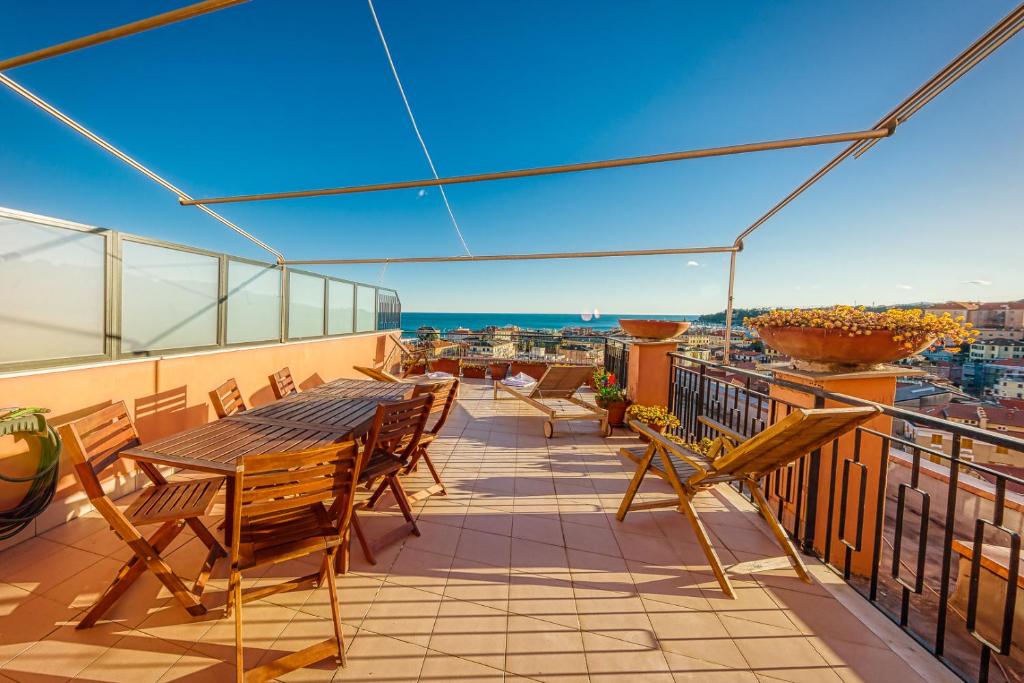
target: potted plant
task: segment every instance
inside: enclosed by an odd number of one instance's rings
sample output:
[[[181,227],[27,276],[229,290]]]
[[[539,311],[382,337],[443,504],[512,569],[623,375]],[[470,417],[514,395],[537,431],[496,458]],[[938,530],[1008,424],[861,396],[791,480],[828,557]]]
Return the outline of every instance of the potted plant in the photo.
[[[402,361],[403,376],[414,375],[423,375],[426,371],[426,361],[422,358],[411,359],[407,358]]]
[[[505,378],[510,368],[510,363],[507,361],[491,361],[489,364],[489,369],[491,377],[494,381],[499,381]]]
[[[455,377],[459,377],[462,362],[460,358],[448,358],[444,357],[434,359],[430,361],[430,370],[436,372],[444,372],[452,375]]]
[[[547,364],[542,362],[526,361],[512,361],[511,366],[511,374],[514,376],[522,373],[531,377],[535,380],[539,380],[543,375],[547,368]]]
[[[744,319],[744,325],[756,329],[766,344],[794,358],[794,366],[804,370],[829,372],[862,370],[908,357],[926,349],[938,341],[947,342],[954,346],[962,342],[973,343],[971,324],[947,314],[940,316],[926,313],[919,309],[891,309],[881,312],[869,312],[863,307],[836,306],[822,309],[773,310],[758,316]]]
[[[680,421],[663,406],[646,406],[639,404],[633,404],[627,408],[626,412],[629,417],[645,424],[651,429],[660,433],[664,433],[666,429],[680,427]],[[640,436],[642,440],[646,440],[642,433]]]
[[[592,379],[596,396],[595,399],[598,406],[608,411],[608,425],[613,426],[623,426],[627,403],[624,390],[618,385],[615,375],[600,367],[593,374]]]
[[[476,362],[467,362],[462,364],[462,376],[465,378],[484,379],[486,376],[487,367],[485,364]]]

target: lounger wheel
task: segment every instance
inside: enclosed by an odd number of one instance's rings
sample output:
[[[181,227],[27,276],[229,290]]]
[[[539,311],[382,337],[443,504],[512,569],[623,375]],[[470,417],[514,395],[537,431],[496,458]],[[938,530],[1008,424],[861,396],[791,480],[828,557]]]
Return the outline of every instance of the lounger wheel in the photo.
[[[612,435],[613,429],[609,422],[602,422],[601,425],[600,432],[602,437],[608,437]]]
[[[550,420],[544,422],[544,433],[546,438],[552,438],[554,434],[554,422]]]

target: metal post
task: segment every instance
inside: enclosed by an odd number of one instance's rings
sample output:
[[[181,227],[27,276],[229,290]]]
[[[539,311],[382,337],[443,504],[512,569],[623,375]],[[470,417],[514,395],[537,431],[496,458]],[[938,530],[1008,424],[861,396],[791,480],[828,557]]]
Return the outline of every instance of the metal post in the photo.
[[[730,256],[726,316],[725,343],[723,364],[727,366],[730,364],[731,338],[733,311],[734,288],[736,265],[736,252],[731,252]]]

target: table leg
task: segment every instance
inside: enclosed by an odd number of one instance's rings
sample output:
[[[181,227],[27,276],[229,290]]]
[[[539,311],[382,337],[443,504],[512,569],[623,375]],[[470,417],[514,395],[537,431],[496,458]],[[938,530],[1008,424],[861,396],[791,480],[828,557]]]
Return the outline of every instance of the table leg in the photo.
[[[225,546],[231,549],[233,541],[236,487],[236,477],[232,476],[226,477],[225,492],[225,507],[224,532]]]

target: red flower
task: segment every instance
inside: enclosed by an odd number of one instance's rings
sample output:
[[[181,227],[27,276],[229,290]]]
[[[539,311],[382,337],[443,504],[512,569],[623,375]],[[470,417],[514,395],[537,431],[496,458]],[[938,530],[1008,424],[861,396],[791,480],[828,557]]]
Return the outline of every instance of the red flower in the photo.
[[[615,385],[617,382],[615,375],[612,373],[608,373],[607,376],[607,385]]]

